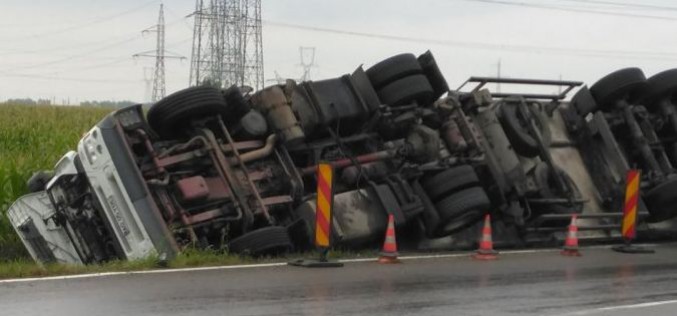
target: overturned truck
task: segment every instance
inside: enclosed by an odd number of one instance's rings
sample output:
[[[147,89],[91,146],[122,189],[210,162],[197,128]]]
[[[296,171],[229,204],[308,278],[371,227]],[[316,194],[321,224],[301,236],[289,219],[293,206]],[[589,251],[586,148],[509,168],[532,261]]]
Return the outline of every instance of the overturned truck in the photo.
[[[656,80],[646,80],[638,69],[610,75],[588,89],[582,86],[570,103],[566,94],[583,84],[579,82],[517,79],[471,78],[460,88],[451,92],[430,51],[421,55],[401,54],[337,78],[297,83],[293,80],[244,95],[239,88],[192,87],[173,94],[152,105],[146,114],[140,104],[112,112],[83,136],[75,151],[68,152],[51,171],[38,172],[27,182],[32,193],[17,200],[8,211],[9,218],[33,258],[39,262],[96,263],[117,259],[130,260],[155,255],[171,257],[187,247],[218,249],[254,255],[277,253],[311,248],[315,213],[315,168],[319,162],[330,162],[336,170],[333,228],[335,246],[351,248],[370,247],[384,235],[388,213],[393,215],[404,247],[414,249],[460,249],[472,247],[477,237],[477,222],[490,212],[497,226],[496,238],[499,245],[516,247],[551,241],[562,231],[572,213],[583,213],[590,238],[613,238],[618,226],[624,172],[634,165],[643,169],[643,184],[652,200],[641,204],[643,229],[669,233],[673,228],[669,220],[677,214],[675,183],[675,109],[671,99],[677,83],[674,70]],[[559,94],[491,93],[483,87],[490,83],[565,87]],[[474,84],[468,92],[461,88]]]

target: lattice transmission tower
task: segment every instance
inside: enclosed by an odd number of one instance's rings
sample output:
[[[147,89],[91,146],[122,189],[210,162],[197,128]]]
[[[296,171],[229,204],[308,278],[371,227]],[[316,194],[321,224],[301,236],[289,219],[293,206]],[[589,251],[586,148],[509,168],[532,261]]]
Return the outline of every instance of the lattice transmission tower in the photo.
[[[255,89],[260,89],[264,86],[263,71],[263,59],[261,9],[261,0],[196,0],[196,8],[193,15],[195,22],[194,26],[193,43],[189,84],[193,86],[208,83],[224,87],[232,85],[243,86],[249,86]]]
[[[160,10],[157,24],[142,31],[143,34],[150,33],[156,33],[156,49],[154,50],[138,53],[133,55],[134,58],[143,57],[150,57],[155,58],[155,67],[153,73],[153,84],[151,101],[155,102],[161,99],[166,95],[165,78],[165,59],[185,59],[185,57],[174,54],[167,54],[165,47],[165,30],[164,9],[163,4],[160,4]]]

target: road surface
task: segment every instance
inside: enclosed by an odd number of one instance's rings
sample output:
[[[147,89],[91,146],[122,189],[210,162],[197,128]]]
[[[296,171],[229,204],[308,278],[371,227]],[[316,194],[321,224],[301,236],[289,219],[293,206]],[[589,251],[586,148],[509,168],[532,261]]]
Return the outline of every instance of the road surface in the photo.
[[[674,315],[677,310],[677,244],[657,246],[658,253],[653,255],[629,255],[615,253],[608,249],[585,249],[583,258],[562,257],[556,251],[524,254],[503,254],[496,262],[477,262],[466,257],[408,260],[399,265],[380,265],[372,262],[350,263],[343,268],[325,269],[308,269],[283,266],[107,276],[57,280],[0,283],[0,315],[116,315],[419,315],[615,315]]]

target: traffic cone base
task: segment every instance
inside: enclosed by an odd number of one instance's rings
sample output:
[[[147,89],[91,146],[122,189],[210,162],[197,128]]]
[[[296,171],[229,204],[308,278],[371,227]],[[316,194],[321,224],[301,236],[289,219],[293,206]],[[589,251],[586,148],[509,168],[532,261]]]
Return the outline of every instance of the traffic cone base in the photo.
[[[573,213],[570,225],[568,227],[568,232],[565,240],[565,244],[563,249],[560,254],[564,256],[576,257],[583,256],[579,251],[579,246],[577,234],[578,228],[576,224],[577,215]]]
[[[484,219],[484,223],[478,249],[476,253],[472,257],[473,259],[482,260],[494,260],[498,259],[498,253],[493,248],[492,234],[491,225],[491,219],[489,214],[487,214]]]
[[[381,255],[378,259],[378,261],[377,262],[381,264],[394,264],[401,263],[401,261],[395,256],[391,256]]]
[[[480,253],[478,252],[471,257],[474,259],[479,260],[483,260],[487,261],[492,260],[497,260],[498,258],[498,252],[490,253]]]
[[[578,249],[565,249],[561,251],[561,255],[566,256],[577,257],[582,256]]]
[[[389,264],[400,263],[400,261],[397,257],[398,255],[394,224],[394,218],[391,213],[388,217],[388,224],[385,236],[383,247],[377,262],[384,264]]]

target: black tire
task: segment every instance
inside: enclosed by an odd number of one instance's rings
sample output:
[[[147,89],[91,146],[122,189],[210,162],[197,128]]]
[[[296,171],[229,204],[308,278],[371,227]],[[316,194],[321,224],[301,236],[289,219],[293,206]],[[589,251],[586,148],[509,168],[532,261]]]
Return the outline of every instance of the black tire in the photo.
[[[420,74],[417,74],[400,79],[389,84],[378,91],[378,96],[383,103],[391,106],[406,105],[415,102],[422,106],[431,102],[434,94],[433,89],[425,76]]]
[[[456,192],[479,184],[479,180],[472,166],[468,165],[462,165],[445,170],[434,175],[424,180],[423,184],[427,194],[431,200],[436,202],[449,195]]]
[[[443,199],[435,205],[437,209],[443,224],[444,225],[440,232],[441,235],[448,235],[461,230],[481,220],[482,216],[488,212],[491,205],[490,201],[485,191],[479,187],[472,187],[453,194]]]
[[[654,75],[647,80],[647,83],[641,97],[643,103],[650,111],[654,111],[658,108],[654,104],[661,100],[661,98],[671,98],[677,90],[677,69],[670,69]]]
[[[291,239],[286,228],[278,226],[271,226],[254,230],[234,239],[227,245],[230,252],[234,253],[254,255],[255,256],[269,254],[276,254],[286,252],[292,249]]]
[[[677,179],[673,178],[662,183],[648,191],[643,196],[643,200],[646,204],[650,215],[646,220],[650,222],[658,222],[670,219],[677,216],[677,191]]]
[[[34,173],[32,175],[26,182],[29,192],[33,193],[34,192],[44,191],[46,186],[53,176],[53,172],[49,171],[42,170]]]
[[[538,188],[538,193],[541,198],[567,198],[562,193],[558,192],[556,181],[546,163],[541,162],[535,167],[533,172],[535,184]],[[570,214],[579,213],[583,210],[581,204],[570,206],[559,204],[553,204],[551,205],[542,205],[534,206],[534,210],[541,214],[545,213],[554,214]],[[577,186],[573,180],[564,170],[557,168],[557,172],[563,179],[568,187],[573,190],[574,198],[580,199],[582,196]],[[569,221],[564,221],[565,225]]]
[[[426,76],[432,87],[434,92],[433,99],[437,99],[449,91],[449,87],[447,82],[442,73],[432,53],[428,50],[417,58],[421,66],[424,75]]]
[[[375,89],[378,90],[387,85],[393,82],[411,75],[424,73],[417,59],[413,54],[406,53],[391,57],[380,62],[367,69],[366,73]]]
[[[537,139],[529,133],[528,124],[518,113],[518,108],[514,105],[505,103],[500,106],[499,113],[499,120],[504,130],[509,141],[516,153],[526,157],[535,157],[540,154]],[[551,133],[546,123],[546,119],[541,111],[539,111],[532,106],[527,106],[531,115],[535,120],[536,125],[539,127],[543,144],[546,148],[550,146],[551,140]]]
[[[426,231],[425,232],[427,237],[432,238],[438,237],[437,232],[440,225],[440,218],[438,213],[433,203],[430,199],[428,195],[424,190],[422,186],[416,181],[412,185],[413,190],[419,197],[423,205],[422,219]]]
[[[596,112],[598,108],[594,98],[593,97],[588,88],[584,86],[584,87],[579,90],[574,96],[571,101],[571,105],[575,108],[577,113],[581,116],[584,117],[590,113]]]
[[[640,68],[624,68],[607,75],[591,86],[590,90],[600,109],[606,111],[613,109],[615,102],[624,99],[631,103],[635,101],[639,94],[646,84],[646,77]]]
[[[226,104],[229,110],[229,114],[227,118],[223,119],[229,119],[233,122],[238,120],[249,112],[251,108],[249,104],[245,99],[241,91],[237,86],[234,85],[224,90],[223,91],[223,96]]]
[[[147,115],[147,119],[150,126],[162,139],[172,139],[185,133],[184,129],[189,126],[191,119],[216,115],[228,116],[228,109],[222,93],[218,88],[204,86],[196,86],[179,91],[168,96],[151,106]]]

